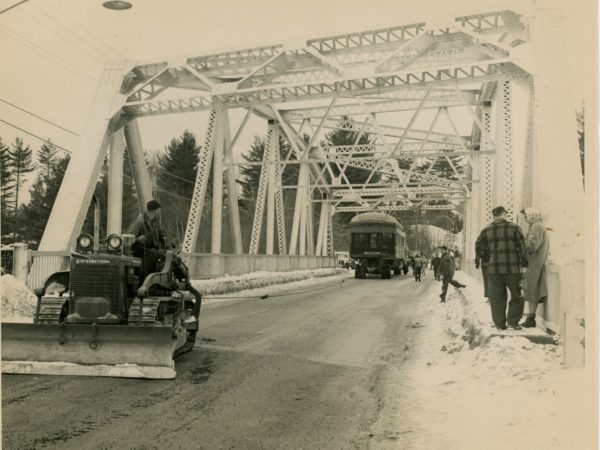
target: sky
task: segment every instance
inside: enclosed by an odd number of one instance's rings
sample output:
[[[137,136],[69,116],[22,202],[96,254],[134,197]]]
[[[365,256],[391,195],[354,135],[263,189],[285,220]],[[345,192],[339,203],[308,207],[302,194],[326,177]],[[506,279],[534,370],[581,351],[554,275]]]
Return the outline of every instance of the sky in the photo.
[[[396,0],[342,1],[303,0],[294,2],[266,0],[221,0],[217,2],[190,0],[131,0],[133,7],[126,11],[112,11],[102,7],[102,0],[30,0],[0,15],[0,136],[6,145],[19,136],[36,151],[42,145],[41,141],[18,130],[15,126],[71,150],[77,147],[77,135],[83,128],[101,70],[107,61],[115,59],[146,61],[181,54],[203,54],[312,37],[425,21],[436,21],[459,15],[511,9],[527,16],[532,15],[532,1],[471,0],[442,2],[438,0],[400,1]],[[596,5],[594,0],[543,0],[535,2],[537,8],[556,5],[563,11],[568,62],[557,61],[557,70],[566,68],[572,74],[574,102],[579,103],[596,79],[590,63],[596,40],[595,29]],[[186,128],[192,130],[200,142],[203,138],[206,114],[180,114],[161,118],[145,119],[141,124],[144,147],[159,151]],[[264,134],[267,124],[253,118],[240,141],[240,148],[248,148],[254,134]],[[19,0],[0,0],[0,10],[16,4]],[[232,115],[232,131],[241,120],[241,113]]]

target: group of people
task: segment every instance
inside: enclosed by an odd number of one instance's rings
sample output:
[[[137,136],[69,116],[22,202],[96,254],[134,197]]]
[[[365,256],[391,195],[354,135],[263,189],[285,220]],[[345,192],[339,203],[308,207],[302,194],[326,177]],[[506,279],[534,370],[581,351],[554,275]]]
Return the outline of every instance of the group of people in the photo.
[[[435,280],[442,281],[442,292],[440,295],[440,301],[445,304],[447,295],[448,285],[452,285],[457,288],[463,288],[467,286],[453,279],[456,268],[455,260],[457,259],[458,250],[449,250],[447,246],[442,246],[435,250],[435,255],[430,261],[419,253],[416,253],[410,260],[409,265],[413,267],[413,271],[416,282],[420,282],[421,278],[430,263]]]
[[[484,294],[489,300],[493,323],[498,330],[513,329],[519,330],[523,327],[536,327],[536,311],[539,303],[543,303],[548,298],[545,265],[549,247],[549,241],[542,215],[537,209],[531,207],[520,211],[529,226],[525,236],[520,226],[507,220],[505,207],[499,206],[492,210],[493,221],[481,231],[475,245],[475,263],[477,268],[481,268],[484,282]],[[519,323],[523,315],[525,300],[529,304],[525,322]],[[511,293],[509,303],[507,290]]]
[[[536,312],[538,304],[546,301],[548,293],[545,266],[549,248],[549,240],[542,214],[536,209],[531,207],[520,211],[529,226],[525,236],[519,225],[507,220],[507,212],[504,207],[498,206],[492,210],[493,221],[480,232],[475,245],[475,268],[481,268],[484,282],[484,296],[489,299],[493,323],[498,330],[517,329],[536,326]],[[137,218],[128,231],[136,237],[132,246],[133,254],[144,259],[144,265],[147,272],[155,270],[159,260],[159,250],[165,247],[165,235],[160,224],[159,213],[161,206],[155,199],[147,203],[145,212]],[[452,285],[458,289],[467,287],[453,278],[456,267],[457,250],[450,250],[445,246],[441,246],[430,261],[435,279],[442,281],[442,291],[439,296],[442,303],[446,302],[448,286]],[[428,259],[418,253],[411,258],[409,263],[413,268],[415,281],[420,282],[423,274],[429,263]],[[520,323],[525,307],[525,299],[529,305],[524,322]],[[408,265],[403,266],[404,275],[408,270]],[[510,302],[506,292],[510,292]]]

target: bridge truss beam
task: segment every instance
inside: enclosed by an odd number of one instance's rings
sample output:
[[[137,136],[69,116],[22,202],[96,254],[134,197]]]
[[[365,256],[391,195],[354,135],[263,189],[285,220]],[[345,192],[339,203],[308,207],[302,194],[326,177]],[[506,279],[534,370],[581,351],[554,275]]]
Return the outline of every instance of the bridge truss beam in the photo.
[[[183,248],[187,254],[196,251],[197,235],[204,206],[209,174],[213,171],[211,252],[218,253],[223,247],[222,222],[224,204],[229,206],[232,239],[236,253],[244,252],[235,172],[240,165],[254,164],[236,160],[235,146],[251,113],[269,121],[265,153],[257,192],[254,221],[247,252],[274,254],[276,241],[279,254],[324,254],[332,249],[331,216],[336,212],[421,208],[461,210],[466,216],[465,246],[470,248],[476,233],[487,221],[489,209],[500,202],[513,212],[525,196],[515,190],[514,158],[513,85],[531,83],[531,75],[523,68],[516,47],[523,55],[532,47],[527,38],[529,26],[513,11],[501,11],[453,18],[443,26],[426,22],[204,55],[192,55],[132,65],[126,62],[108,69],[93,110],[93,117],[80,149],[93,149],[92,163],[73,164],[91,176],[84,193],[74,204],[83,209],[96,178],[111,135],[126,124],[126,135],[146,116],[205,111],[209,113],[206,137],[202,147]],[[356,141],[349,145],[327,145],[324,133],[339,129],[356,132]],[[284,224],[283,191],[292,188],[297,192],[290,233]],[[241,108],[249,110],[234,138],[230,136],[228,110]],[[299,165],[299,183],[293,187],[281,185],[282,172],[290,164]],[[56,245],[69,248],[81,224],[80,214],[68,226],[69,238]],[[349,169],[364,171],[368,180],[354,184],[348,177]],[[55,209],[65,218],[68,195],[62,194]],[[279,137],[290,143],[290,154],[280,157]],[[149,197],[141,171],[137,181],[143,198]],[[473,124],[469,134],[460,123],[465,114]],[[313,225],[313,203],[322,204]],[[71,172],[65,178],[72,184],[81,177]],[[49,226],[55,228],[56,215],[53,210]],[[368,136],[369,144],[359,144],[360,136]],[[443,200],[444,204],[427,204],[427,200]],[[140,153],[141,141],[132,145]],[[384,117],[395,117],[393,124]]]

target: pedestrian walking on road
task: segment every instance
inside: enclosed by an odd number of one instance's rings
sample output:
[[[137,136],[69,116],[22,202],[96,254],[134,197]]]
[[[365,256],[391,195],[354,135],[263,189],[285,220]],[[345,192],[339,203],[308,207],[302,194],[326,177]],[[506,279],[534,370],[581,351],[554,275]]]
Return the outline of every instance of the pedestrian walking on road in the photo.
[[[449,283],[456,288],[463,288],[467,285],[462,284],[457,281],[453,279],[455,270],[453,258],[450,255],[446,246],[440,247],[442,251],[442,255],[440,261],[439,271],[442,278],[442,291],[440,295],[441,303],[446,303],[446,297]]]
[[[546,270],[546,261],[549,250],[549,239],[543,219],[542,213],[531,206],[523,211],[525,218],[529,225],[525,240],[528,258],[528,266],[524,276],[524,292],[527,303],[527,314],[526,319],[520,326],[530,328],[536,326],[535,316],[538,304],[546,301],[548,294]]]
[[[403,264],[402,269],[403,275],[407,275],[409,270],[409,263],[407,261],[403,261]]]
[[[441,260],[436,251],[436,253],[433,258],[431,263],[433,272],[434,272],[434,276],[435,280],[440,280],[440,275],[439,271],[440,261]]]
[[[455,248],[452,253],[452,258],[454,259],[455,269],[456,270],[460,270],[461,266],[461,254],[456,245]]]
[[[417,253],[414,258],[414,265],[413,267],[415,280],[416,282],[420,282],[421,280],[421,276],[424,263],[424,259]]]
[[[493,322],[497,329],[502,330],[507,328],[520,329],[519,322],[522,316],[524,308],[524,301],[521,288],[521,269],[526,266],[525,239],[520,227],[506,219],[506,208],[499,206],[492,210],[494,221],[484,228],[477,239],[475,250],[476,255],[489,255],[487,269],[488,292]],[[511,295],[507,310],[507,288]]]

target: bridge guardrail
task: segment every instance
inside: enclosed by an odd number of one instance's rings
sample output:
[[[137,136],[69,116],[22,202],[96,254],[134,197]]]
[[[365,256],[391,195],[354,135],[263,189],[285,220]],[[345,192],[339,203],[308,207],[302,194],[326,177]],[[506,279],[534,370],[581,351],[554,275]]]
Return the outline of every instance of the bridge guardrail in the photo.
[[[259,255],[237,254],[208,254],[195,253],[187,255],[188,267],[190,271],[190,277],[196,279],[222,276],[226,274],[235,275],[259,271],[279,272],[282,271],[303,270],[325,268],[332,268],[336,267],[336,258],[333,256],[308,256],[286,255]]]
[[[229,254],[203,254],[196,253],[188,255],[189,259],[190,278],[211,278],[226,275],[238,275],[251,272],[262,271],[276,272],[298,270],[305,270],[336,267],[336,258],[332,256],[265,255]],[[24,246],[15,249],[15,266],[12,273],[32,290],[43,285],[48,276],[55,272],[68,270],[70,253],[65,251],[53,251],[55,252],[29,250]]]

